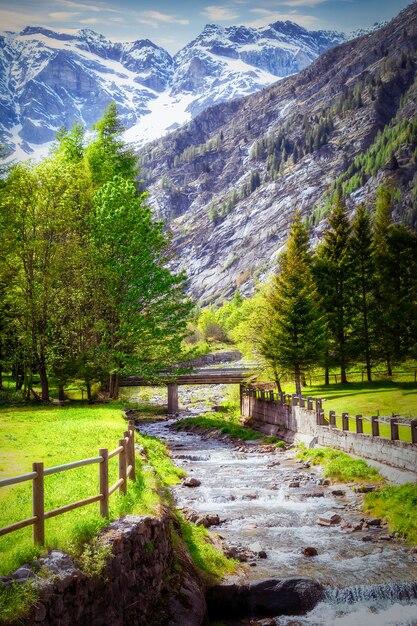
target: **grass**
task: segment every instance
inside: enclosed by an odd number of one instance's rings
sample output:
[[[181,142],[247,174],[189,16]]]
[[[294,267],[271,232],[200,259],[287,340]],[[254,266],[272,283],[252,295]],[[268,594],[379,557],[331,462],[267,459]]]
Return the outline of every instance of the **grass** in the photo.
[[[199,427],[206,430],[215,429],[222,433],[227,434],[233,438],[238,438],[246,441],[251,440],[262,439],[263,435],[260,433],[242,426],[229,419],[222,414],[222,418],[216,413],[207,413],[203,415],[193,418],[188,418],[177,422],[175,427],[179,430],[186,429],[193,427]]]
[[[12,476],[30,471],[32,462],[43,460],[48,467],[98,455],[98,447],[115,448],[127,425],[119,404],[101,406],[55,407],[15,407],[0,411],[1,418],[0,427],[1,477]],[[107,525],[109,520],[99,517],[97,503],[67,513],[46,521],[46,548],[33,547],[31,527],[0,537],[0,575],[7,575],[21,565],[30,561],[49,549],[58,548],[71,554],[78,567],[87,575],[99,575],[111,554],[109,547],[98,539],[98,532]],[[110,520],[126,514],[154,514],[159,512],[161,504],[171,503],[168,487],[178,482],[186,473],[173,465],[165,445],[158,439],[143,435],[136,435],[137,440],[144,450],[146,458],[137,456],[137,481],[129,483],[128,493],[123,496],[114,494],[110,499]],[[45,505],[46,511],[95,494],[98,490],[98,475],[97,464],[45,477]],[[234,570],[236,564],[225,556],[210,543],[207,531],[181,519],[181,532],[197,566],[208,580],[215,580]],[[0,527],[31,516],[31,482],[0,489]],[[0,620],[3,624],[16,615],[22,616],[36,603],[38,591],[36,583],[0,588]],[[117,479],[118,465],[116,457],[109,464],[109,480],[112,484]],[[143,414],[149,416],[146,406]]]
[[[0,438],[1,461],[0,477],[17,475],[31,471],[32,461],[44,461],[46,468],[97,455],[99,447],[115,448],[127,425],[119,405],[88,406],[73,408],[62,407],[16,408],[1,411]],[[166,447],[158,440],[148,437],[141,437],[140,442],[148,453],[149,462],[155,467],[155,472],[148,467],[138,473],[138,481],[130,483],[126,496],[113,495],[110,499],[110,520],[128,513],[151,514],[163,500],[163,487],[178,482],[183,473],[181,469],[175,468],[165,453]],[[58,548],[73,554],[79,554],[85,542],[96,535],[109,522],[99,515],[97,502],[46,521],[46,548]],[[98,473],[97,464],[48,476],[45,480],[45,509],[50,510],[93,495],[98,494]],[[0,537],[0,575],[7,574],[23,563],[31,560],[41,553],[42,549],[32,545],[32,528],[28,527]],[[31,516],[31,481],[0,490],[0,526],[5,526]],[[117,457],[109,462],[109,480],[111,484],[117,480],[118,472]],[[145,464],[138,459],[138,467]]]
[[[319,448],[309,449],[302,447],[300,451],[297,453],[297,457],[314,465],[317,464],[322,466],[324,476],[338,482],[371,483],[381,483],[384,479],[374,467],[370,467],[365,461],[352,458],[348,454],[329,448]]]
[[[179,522],[181,530],[181,535],[186,545],[194,563],[203,575],[204,580],[208,584],[217,581],[227,575],[232,573],[236,570],[237,562],[233,559],[227,557],[212,544],[208,531],[202,526],[196,526],[195,524],[185,521],[181,514],[177,513],[177,518]]]
[[[365,499],[365,506],[369,513],[376,517],[381,517],[387,521],[391,532],[395,531],[399,533],[412,545],[417,545],[417,484],[407,483],[399,486],[387,486],[376,492],[366,494]]]
[[[394,414],[409,417],[417,417],[417,383],[386,380],[380,380],[369,383],[365,382],[350,382],[346,384],[315,385],[303,387],[303,395],[323,398],[327,399],[323,406],[327,417],[329,410],[334,410],[338,416],[343,412],[347,412],[351,415],[361,414],[368,417],[375,415],[388,416]],[[291,384],[285,384],[284,389],[286,393],[295,393],[295,387]]]

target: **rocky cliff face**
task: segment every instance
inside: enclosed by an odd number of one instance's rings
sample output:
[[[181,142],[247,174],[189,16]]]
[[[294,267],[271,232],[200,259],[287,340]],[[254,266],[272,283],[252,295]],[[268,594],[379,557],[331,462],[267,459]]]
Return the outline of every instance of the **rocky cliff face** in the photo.
[[[386,178],[392,179],[402,194],[395,211],[398,218],[414,224],[417,213],[417,187],[416,164],[417,127],[411,123],[416,119],[417,5],[413,4],[383,29],[327,51],[305,70],[247,98],[211,107],[177,132],[147,146],[141,153],[142,173],[153,207],[168,223],[173,233],[173,246],[178,255],[177,264],[188,271],[191,293],[203,303],[214,302],[233,293],[237,286],[245,293],[250,293],[257,279],[262,278],[274,267],[277,256],[284,242],[295,209],[299,209],[313,227],[313,234],[319,236],[326,207],[326,195],[335,179],[340,175],[351,209],[360,201],[373,201],[377,187]],[[383,152],[392,145],[397,164],[392,168]]]
[[[29,156],[41,145],[46,150],[61,125],[69,127],[77,120],[89,127],[102,116],[105,107],[113,100],[117,103],[122,122],[129,129],[126,138],[138,145],[155,138],[191,119],[208,106],[255,92],[283,77],[303,69],[323,51],[345,39],[344,34],[321,31],[308,31],[291,22],[279,22],[264,29],[237,27],[223,29],[215,25],[208,25],[198,37],[172,58],[165,50],[148,40],[139,40],[129,43],[115,43],[93,31],[84,28],[75,35],[58,33],[39,27],[28,27],[18,34],[7,33],[0,37],[0,129],[11,148],[18,148],[16,156],[22,158]]]

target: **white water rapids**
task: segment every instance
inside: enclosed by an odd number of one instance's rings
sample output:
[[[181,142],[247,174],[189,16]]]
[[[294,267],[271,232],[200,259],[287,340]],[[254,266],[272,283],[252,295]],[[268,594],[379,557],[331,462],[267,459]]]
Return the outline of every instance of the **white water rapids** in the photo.
[[[205,438],[195,433],[177,432],[172,427],[174,420],[147,424],[141,427],[141,432],[158,437],[168,443],[175,464],[185,469],[189,475],[201,481],[200,487],[190,488],[179,485],[174,488],[174,496],[178,506],[187,506],[202,514],[210,512],[220,515],[221,524],[210,529],[220,534],[230,546],[242,545],[255,553],[266,551],[267,559],[254,559],[244,581],[297,576],[311,576],[326,585],[326,598],[305,616],[283,616],[275,618],[276,626],[417,626],[417,555],[411,554],[405,545],[395,540],[377,540],[378,533],[370,527],[367,531],[351,532],[343,531],[340,526],[320,527],[315,520],[327,511],[335,511],[344,519],[357,523],[363,515],[357,508],[353,492],[347,487],[345,497],[331,495],[332,487],[317,487],[321,476],[313,469],[297,464],[284,452],[259,453],[253,445],[253,452],[240,451],[228,443]],[[303,547],[314,546],[319,554],[311,559],[303,555]],[[305,494],[318,489],[325,492],[324,497],[310,497]],[[362,541],[364,534],[374,535],[375,541]],[[299,489],[288,485],[295,480],[300,482]],[[234,624],[251,623],[243,621]]]

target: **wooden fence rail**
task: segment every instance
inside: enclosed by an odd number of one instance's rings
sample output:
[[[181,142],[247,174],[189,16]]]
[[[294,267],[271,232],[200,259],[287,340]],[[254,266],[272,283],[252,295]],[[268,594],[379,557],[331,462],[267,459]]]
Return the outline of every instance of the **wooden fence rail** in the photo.
[[[338,419],[341,424],[340,430],[354,432],[358,434],[368,434],[374,436],[382,436],[393,441],[400,440],[404,440],[399,429],[403,427],[410,429],[410,442],[417,445],[417,419],[407,419],[401,420],[398,415],[387,416],[387,417],[374,416],[367,418],[360,415],[350,416],[346,411],[340,415],[336,415],[335,411],[330,410],[327,418],[322,407],[324,400],[326,399],[300,396],[294,394],[278,393],[272,390],[265,390],[245,385],[241,385],[241,394],[267,402],[275,402],[282,405],[305,408],[316,412],[316,425],[338,428],[336,420]],[[364,432],[363,426],[364,422],[370,422],[370,432]],[[380,423],[389,429],[385,429],[386,434],[381,434]]]
[[[43,546],[45,542],[45,520],[67,512],[100,501],[100,515],[107,518],[109,514],[109,497],[118,489],[121,494],[127,493],[127,479],[135,481],[136,477],[135,468],[135,453],[134,422],[130,421],[128,430],[123,433],[124,437],[118,443],[118,447],[110,452],[105,448],[99,449],[98,456],[44,469],[44,462],[33,463],[31,472],[18,476],[0,480],[0,488],[32,480],[32,510],[33,516],[0,529],[0,536],[7,534],[31,525],[33,526],[33,540],[35,544]],[[50,511],[45,511],[44,492],[44,478],[50,475],[77,468],[87,466],[93,464],[99,464],[99,494],[66,505]],[[108,462],[115,456],[119,457],[118,462],[119,478],[113,485],[109,486]]]

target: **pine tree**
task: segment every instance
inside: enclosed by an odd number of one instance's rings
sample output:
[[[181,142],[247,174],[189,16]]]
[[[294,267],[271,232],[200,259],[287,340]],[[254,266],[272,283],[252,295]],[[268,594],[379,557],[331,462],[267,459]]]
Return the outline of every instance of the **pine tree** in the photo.
[[[373,259],[373,242],[370,217],[365,205],[361,204],[358,208],[352,226],[352,239],[351,244],[354,273],[353,283],[358,305],[358,311],[354,321],[355,356],[360,359],[364,359],[366,364],[367,379],[370,383],[372,379],[371,370],[371,336],[370,311],[372,304],[375,276],[375,271]]]
[[[338,190],[328,220],[328,227],[324,236],[323,242],[317,252],[315,266],[316,279],[318,284],[323,308],[326,314],[326,319],[330,343],[329,350],[334,352],[334,358],[340,366],[341,382],[346,384],[347,380],[346,370],[349,359],[350,341],[350,326],[352,318],[352,261],[350,251],[350,244],[351,230],[344,201]]]
[[[301,395],[301,381],[305,370],[319,361],[323,346],[324,328],[318,305],[311,269],[311,259],[308,247],[308,235],[298,212],[294,218],[285,252],[280,256],[280,269],[274,278],[267,299],[267,313],[264,322],[260,352],[275,370],[285,370],[293,373],[297,394]]]

